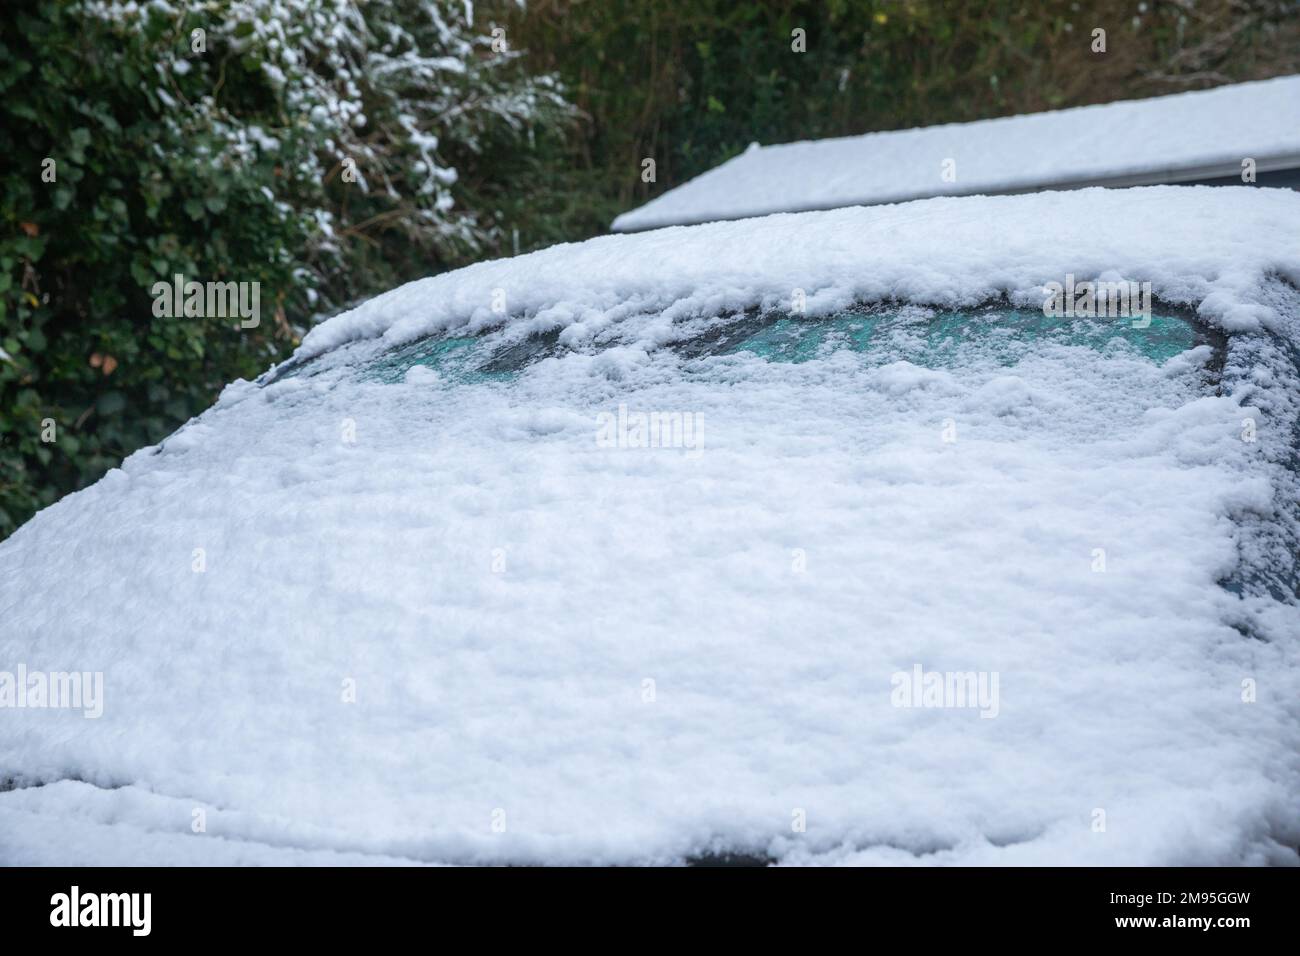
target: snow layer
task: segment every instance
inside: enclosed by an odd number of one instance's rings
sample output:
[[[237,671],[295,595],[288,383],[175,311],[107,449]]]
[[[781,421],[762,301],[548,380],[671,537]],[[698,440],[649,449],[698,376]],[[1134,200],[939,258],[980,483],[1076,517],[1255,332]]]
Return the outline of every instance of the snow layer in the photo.
[[[1295,863],[1300,834],[1300,612],[1250,585],[1249,564],[1285,555],[1296,483],[1286,467],[1297,422],[1296,295],[1269,274],[1300,275],[1300,197],[1276,191],[1165,189],[925,202],[602,239],[410,284],[322,327],[303,346],[309,373],[229,387],[217,405],[171,438],[41,513],[0,546],[0,667],[104,672],[103,716],[53,709],[0,709],[0,863],[670,862],[709,852],[744,851],[791,863]],[[655,344],[716,324],[700,314],[780,301],[802,283],[820,310],[862,295],[954,304],[1090,272],[1137,277],[1235,327],[1217,389],[1204,346],[1157,365],[1119,343],[1101,350],[1047,343],[1007,363],[977,348],[947,368],[918,368],[887,348],[868,353],[830,349],[794,365],[742,353],[691,359]],[[571,347],[498,381],[462,382],[428,371],[385,384],[357,369],[380,348],[434,329],[492,322],[476,305],[502,286],[518,310],[499,337],[553,323]],[[895,707],[895,675],[915,668],[998,675],[996,717],[973,708]],[[620,407],[696,415],[698,449],[603,447],[597,422]],[[1258,441],[1241,441],[1244,419],[1258,423]]]
[[[1239,173],[1243,158],[1254,158],[1266,170],[1269,160],[1290,157],[1290,167],[1300,155],[1300,75],[1159,97],[972,122],[762,147],[753,144],[745,153],[615,219],[614,231],[632,231],[768,214],[894,202],[931,196],[1010,192],[1122,179],[1171,176],[1208,167],[1226,167],[1215,175]]]
[[[761,220],[668,229],[631,236],[609,236],[473,266],[404,285],[318,326],[305,339],[295,358],[304,361],[352,340],[377,338],[380,347],[397,345],[437,331],[493,328],[504,320],[494,307],[503,305],[517,331],[559,329],[572,344],[584,343],[635,316],[656,316],[659,340],[676,336],[675,326],[690,319],[750,308],[789,309],[797,289],[806,294],[808,315],[827,314],[855,302],[918,301],[947,306],[971,305],[1002,295],[1035,308],[1042,304],[1044,283],[1114,273],[1113,277],[1152,282],[1154,293],[1167,301],[1197,306],[1202,315],[1231,329],[1258,329],[1273,311],[1260,301],[1263,278],[1274,270],[1299,282],[1300,197],[1288,190],[1215,187],[1154,187],[1128,190],[1093,189],[1021,196],[947,198],[897,205],[767,217]]]

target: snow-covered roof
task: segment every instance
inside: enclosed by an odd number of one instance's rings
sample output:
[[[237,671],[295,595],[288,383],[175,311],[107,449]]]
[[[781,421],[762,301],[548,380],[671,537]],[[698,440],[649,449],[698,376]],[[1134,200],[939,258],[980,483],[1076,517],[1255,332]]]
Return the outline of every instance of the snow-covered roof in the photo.
[[[615,219],[612,230],[625,232],[770,214],[896,202],[941,195],[974,195],[1089,186],[1129,186],[1184,182],[1241,175],[1243,158],[1255,159],[1259,172],[1300,167],[1300,75],[1174,95],[972,122],[761,147],[754,143],[745,153]]]
[[[790,862],[1198,864],[1295,861],[1300,614],[1258,569],[1282,569],[1295,550],[1297,483],[1288,465],[1300,415],[1300,376],[1280,343],[1299,340],[1300,196],[1287,191],[1160,188],[924,201],[606,237],[414,282],[320,326],[302,346],[300,373],[231,385],[213,408],[87,488],[42,511],[0,547],[0,782],[0,863],[663,862],[712,851],[744,851]],[[893,356],[927,326],[925,304],[964,309],[1002,295],[1031,308],[1065,275],[1129,277],[1236,334],[1154,363],[1120,341],[1099,349],[1042,340],[1007,358],[972,347],[941,368]],[[796,287],[819,315],[858,301],[891,301],[900,321],[868,351],[829,347],[801,362],[767,361],[750,352],[686,357],[659,344],[712,331],[736,309],[788,307]],[[500,336],[557,328],[564,349],[509,376],[467,383],[419,366],[391,384],[366,374],[365,363],[395,344],[444,330],[481,331]],[[4,672],[100,672],[99,715],[6,702]],[[600,418],[624,412],[694,415],[696,449],[602,446]],[[897,696],[919,667],[925,675],[971,674],[998,698],[941,708]],[[1001,299],[972,319],[1001,341],[1017,321]]]

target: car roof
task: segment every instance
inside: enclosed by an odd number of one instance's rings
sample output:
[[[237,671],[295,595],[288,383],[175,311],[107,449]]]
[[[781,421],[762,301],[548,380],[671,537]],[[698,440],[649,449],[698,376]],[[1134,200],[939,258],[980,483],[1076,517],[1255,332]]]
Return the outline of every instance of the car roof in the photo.
[[[1300,75],[1179,94],[962,123],[769,146],[758,146],[618,217],[611,228],[619,232],[786,212],[903,201],[930,196],[1006,193],[1100,185],[1134,186],[1241,177],[1243,159],[1253,159],[1257,175],[1300,168]]]

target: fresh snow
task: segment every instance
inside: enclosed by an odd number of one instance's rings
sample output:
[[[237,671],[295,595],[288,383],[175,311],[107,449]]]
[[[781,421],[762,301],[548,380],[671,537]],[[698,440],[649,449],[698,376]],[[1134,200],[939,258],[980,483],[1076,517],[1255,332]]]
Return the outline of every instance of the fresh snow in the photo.
[[[559,329],[566,340],[578,345],[630,316],[654,315],[658,321],[647,334],[671,339],[675,322],[742,308],[789,309],[795,289],[805,292],[809,315],[827,314],[856,302],[919,301],[948,306],[971,305],[1002,294],[1037,309],[1046,282],[1064,282],[1066,274],[1153,282],[1153,292],[1168,301],[1197,306],[1203,316],[1233,330],[1257,329],[1271,311],[1260,299],[1264,276],[1281,270],[1297,281],[1300,197],[1290,191],[1241,187],[1153,187],[1121,191],[1096,189],[1012,197],[942,197],[931,201],[667,229],[641,235],[600,237],[578,244],[563,244],[520,257],[486,262],[404,285],[318,326],[308,334],[295,358],[307,360],[352,340],[374,339],[389,347],[438,331],[483,329],[499,324],[498,301],[508,310],[517,331]]]
[[[895,202],[932,196],[1014,192],[1058,186],[1119,184],[1124,179],[1153,182],[1239,174],[1244,158],[1255,159],[1259,170],[1300,165],[1300,75],[1159,97],[963,123],[761,147],[754,145],[741,155],[623,215],[612,223],[616,232],[789,212]]]
[[[1272,567],[1294,589],[1297,395],[1294,343],[1300,340],[1300,195],[1265,189],[1159,188],[928,201],[601,238],[412,283],[323,324],[304,343],[290,373],[231,385],[214,408],[88,488],[46,509],[0,546],[0,670],[103,671],[103,716],[31,707],[0,712],[0,863],[645,863],[740,851],[794,864],[1295,863],[1300,836],[1300,611],[1259,570]],[[1221,371],[1205,345],[1156,364],[1119,342],[1098,351],[1049,341],[1006,358],[970,347],[945,367],[921,368],[902,357],[934,307],[962,308],[995,327],[1067,274],[1151,281],[1165,311],[1180,303],[1230,333]],[[903,317],[877,353],[829,349],[797,364],[742,353],[689,359],[664,345],[744,309],[787,308],[797,288],[817,315],[873,301]],[[498,291],[510,312],[497,340],[558,328],[561,350],[509,377],[471,382],[423,369],[386,384],[365,370],[380,352],[430,333],[493,329]],[[996,716],[969,708],[894,707],[894,676],[917,667],[997,676]],[[597,422],[620,409],[691,413],[701,425],[699,449],[601,447]]]

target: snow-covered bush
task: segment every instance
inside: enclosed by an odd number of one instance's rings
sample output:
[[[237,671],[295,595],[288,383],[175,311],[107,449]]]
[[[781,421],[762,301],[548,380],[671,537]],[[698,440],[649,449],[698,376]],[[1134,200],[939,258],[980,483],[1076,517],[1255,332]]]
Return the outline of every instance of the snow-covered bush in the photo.
[[[40,507],[101,474],[133,449],[160,439],[207,404],[231,379],[254,376],[287,352],[314,317],[404,279],[454,266],[498,248],[503,230],[491,199],[511,189],[534,128],[563,120],[569,110],[551,78],[529,75],[487,9],[449,0],[202,0],[11,0],[0,13],[0,150],[7,167],[0,188],[6,222],[0,240],[0,538]],[[170,318],[153,314],[151,288],[180,274],[188,280],[259,284],[262,320],[252,329],[212,315]]]
[[[312,248],[315,280],[338,298],[369,289],[333,278],[334,267],[347,264],[346,239],[394,232],[423,253],[453,261],[479,250],[498,228],[457,197],[458,161],[481,157],[489,145],[524,139],[534,124],[560,122],[570,111],[553,77],[524,74],[503,28],[476,11],[469,0],[361,0],[212,0],[206,4],[174,6],[162,0],[142,3],[85,0],[85,11],[118,31],[164,27],[180,38],[173,60],[160,59],[153,94],[181,123],[189,119],[224,137],[224,158],[247,163],[268,155],[281,161],[276,174],[286,186],[287,211],[308,215],[318,239]],[[255,88],[252,117],[240,109],[244,102],[221,93],[233,70],[243,72],[239,86]],[[170,89],[187,94],[178,103]]]

